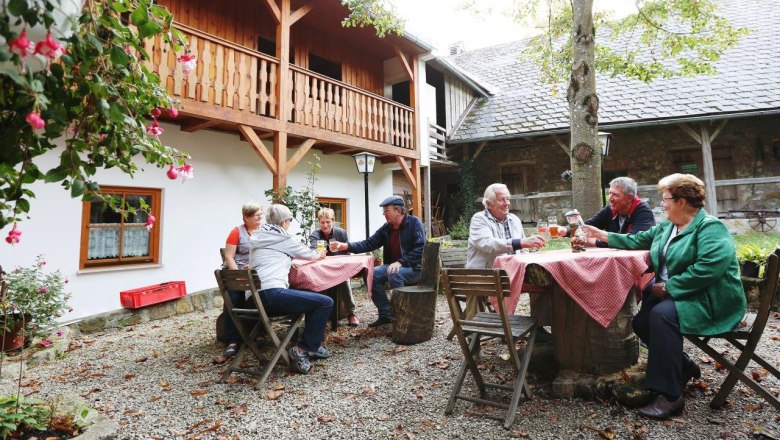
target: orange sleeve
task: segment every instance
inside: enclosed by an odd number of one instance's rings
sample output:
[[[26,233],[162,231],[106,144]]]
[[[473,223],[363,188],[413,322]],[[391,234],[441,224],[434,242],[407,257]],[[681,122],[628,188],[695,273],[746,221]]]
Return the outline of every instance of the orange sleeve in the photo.
[[[239,231],[237,227],[232,229],[226,241],[227,246],[228,245],[232,245],[237,246],[239,243]]]

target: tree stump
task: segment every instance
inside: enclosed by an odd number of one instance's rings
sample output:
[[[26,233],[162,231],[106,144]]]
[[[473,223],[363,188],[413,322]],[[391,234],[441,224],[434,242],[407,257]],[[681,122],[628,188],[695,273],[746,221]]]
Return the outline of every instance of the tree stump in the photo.
[[[436,293],[434,287],[420,286],[406,286],[393,289],[391,301],[394,319],[391,340],[398,344],[410,345],[427,341],[432,339],[435,321]]]

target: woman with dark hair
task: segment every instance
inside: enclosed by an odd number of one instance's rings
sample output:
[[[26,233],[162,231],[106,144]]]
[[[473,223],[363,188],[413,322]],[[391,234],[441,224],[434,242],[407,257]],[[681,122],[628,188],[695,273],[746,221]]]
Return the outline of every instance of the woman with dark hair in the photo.
[[[683,389],[689,379],[700,377],[700,369],[683,351],[683,334],[714,335],[732,330],[741,321],[747,307],[740,278],[733,241],[725,225],[703,209],[705,195],[703,182],[691,174],[672,174],[661,179],[657,186],[662,195],[661,205],[667,213],[668,220],[648,230],[634,234],[608,233],[592,226],[583,226],[591,237],[608,242],[609,247],[629,249],[649,249],[652,267],[656,275],[655,280],[645,288],[640,310],[633,320],[634,331],[648,347],[648,362],[645,386],[659,393],[653,402],[639,409],[640,413],[650,418],[665,419],[684,410]]]

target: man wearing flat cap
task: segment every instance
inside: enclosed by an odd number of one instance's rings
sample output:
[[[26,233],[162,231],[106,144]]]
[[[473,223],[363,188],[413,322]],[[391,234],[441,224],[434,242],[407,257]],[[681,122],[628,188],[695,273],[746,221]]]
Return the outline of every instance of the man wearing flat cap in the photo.
[[[374,269],[371,298],[378,310],[378,319],[367,326],[371,327],[378,327],[392,322],[392,312],[384,284],[389,281],[392,288],[401,287],[408,284],[419,282],[423,250],[426,239],[426,232],[420,219],[406,213],[404,200],[398,196],[390,196],[381,202],[379,206],[383,208],[383,214],[387,222],[382,226],[370,237],[362,241],[337,244],[338,251],[348,251],[352,253],[359,253],[370,252],[383,247],[383,265],[379,266]]]

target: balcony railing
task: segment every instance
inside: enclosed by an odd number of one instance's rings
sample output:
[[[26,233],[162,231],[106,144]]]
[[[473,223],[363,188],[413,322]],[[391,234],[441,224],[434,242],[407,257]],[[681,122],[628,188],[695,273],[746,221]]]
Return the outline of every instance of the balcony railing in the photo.
[[[163,53],[160,38],[147,42],[147,50],[152,56],[146,67],[158,74],[172,95],[239,111],[244,111],[279,120],[279,97],[275,94],[279,77],[279,63],[277,59],[178,23],[177,28],[188,37],[190,53],[196,57],[196,68],[185,78],[173,52]],[[414,109],[383,97],[298,67],[291,64],[288,80],[290,93],[287,97],[290,113],[287,118],[288,122],[313,128],[392,145],[406,149],[414,149]]]

